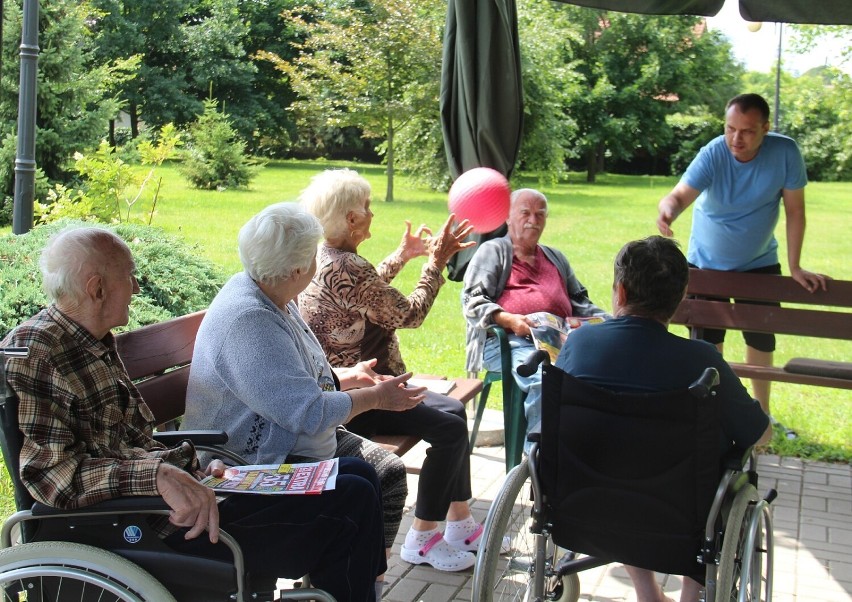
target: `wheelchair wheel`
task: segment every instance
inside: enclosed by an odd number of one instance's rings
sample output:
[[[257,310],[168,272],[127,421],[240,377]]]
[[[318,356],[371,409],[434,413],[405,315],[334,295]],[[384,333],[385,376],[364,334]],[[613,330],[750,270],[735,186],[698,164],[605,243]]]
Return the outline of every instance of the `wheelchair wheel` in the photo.
[[[731,506],[723,541],[717,580],[716,602],[735,602],[742,599],[752,602],[771,600],[771,577],[768,573],[771,569],[771,524],[768,517],[757,505],[760,498],[755,488],[751,485],[746,485],[737,493]]]
[[[135,564],[115,554],[95,547],[67,542],[37,542],[10,547],[0,551],[0,590],[4,596],[2,600],[49,602],[175,602],[174,597],[155,578]]]
[[[531,601],[535,577],[534,563],[538,538],[530,531],[532,504],[532,495],[528,464],[526,459],[510,471],[490,509],[485,524],[482,544],[480,548],[474,573],[472,599],[481,602],[502,601]],[[560,602],[576,602],[579,597],[579,578],[575,574],[563,576],[560,580],[544,580],[548,590],[547,600],[556,600]],[[550,572],[557,549],[549,538],[541,543],[545,548],[546,573]]]

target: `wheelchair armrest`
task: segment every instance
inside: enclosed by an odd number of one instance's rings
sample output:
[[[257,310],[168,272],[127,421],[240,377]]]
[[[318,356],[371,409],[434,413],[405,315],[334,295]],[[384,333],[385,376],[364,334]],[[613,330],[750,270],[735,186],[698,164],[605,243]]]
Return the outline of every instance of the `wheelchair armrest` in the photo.
[[[88,514],[110,514],[130,512],[149,512],[170,509],[161,496],[128,496],[109,500],[76,509],[65,509],[53,507],[37,502],[33,506],[31,510],[33,515],[47,517],[54,515],[67,515],[71,513],[83,515]]]
[[[722,468],[732,470],[741,471],[749,460],[753,448],[744,448],[737,446],[727,452],[722,459]]]
[[[166,431],[154,433],[154,439],[168,446],[174,446],[185,440],[190,440],[195,446],[217,446],[224,445],[228,440],[228,435],[224,431],[208,430],[189,430],[187,431]]]

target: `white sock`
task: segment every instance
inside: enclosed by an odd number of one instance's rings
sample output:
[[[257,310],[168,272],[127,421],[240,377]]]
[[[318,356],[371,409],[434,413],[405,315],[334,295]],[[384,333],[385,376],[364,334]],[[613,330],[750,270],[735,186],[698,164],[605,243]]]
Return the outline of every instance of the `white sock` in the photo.
[[[475,531],[478,525],[472,515],[470,515],[466,518],[458,521],[447,521],[444,533],[444,537],[448,540],[457,541],[464,538]]]
[[[404,545],[406,548],[414,550],[419,549],[425,545],[438,532],[438,528],[425,531],[421,531],[415,530],[412,526],[407,533]]]

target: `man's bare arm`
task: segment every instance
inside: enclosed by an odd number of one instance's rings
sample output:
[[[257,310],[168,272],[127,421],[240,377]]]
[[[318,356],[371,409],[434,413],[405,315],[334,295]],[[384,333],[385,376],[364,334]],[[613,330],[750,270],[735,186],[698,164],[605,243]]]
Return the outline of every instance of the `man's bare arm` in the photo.
[[[671,192],[661,199],[658,205],[658,212],[657,226],[661,234],[669,237],[674,236],[670,226],[684,210],[696,200],[700,192],[681,181],[673,188]]]
[[[813,292],[818,289],[825,290],[828,277],[824,275],[811,272],[803,269],[800,264],[801,256],[806,225],[804,188],[796,190],[783,189],[782,196],[785,210],[788,265],[791,276],[809,292]]]

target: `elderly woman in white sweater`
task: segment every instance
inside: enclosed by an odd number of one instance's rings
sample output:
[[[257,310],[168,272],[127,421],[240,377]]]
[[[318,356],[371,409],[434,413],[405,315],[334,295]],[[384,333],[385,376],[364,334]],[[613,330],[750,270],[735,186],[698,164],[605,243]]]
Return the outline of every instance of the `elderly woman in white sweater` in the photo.
[[[400,459],[374,443],[338,427],[362,412],[374,409],[404,411],[417,405],[425,398],[423,387],[406,387],[410,372],[396,377],[378,376],[367,361],[349,369],[332,370],[318,342],[300,316],[294,299],[308,285],[316,269],[316,247],[323,234],[318,220],[294,203],[281,203],[269,206],[251,219],[239,232],[239,254],[245,269],[226,283],[209,308],[197,335],[189,380],[184,429],[224,428],[229,434],[228,448],[252,463],[298,462],[350,456],[364,459],[376,468],[382,487],[386,549],[390,549],[398,529],[407,492],[405,469]]]

